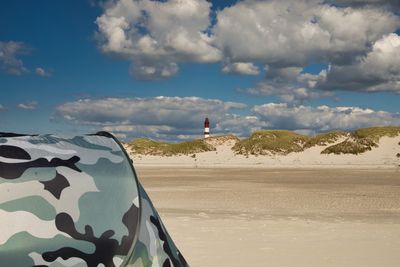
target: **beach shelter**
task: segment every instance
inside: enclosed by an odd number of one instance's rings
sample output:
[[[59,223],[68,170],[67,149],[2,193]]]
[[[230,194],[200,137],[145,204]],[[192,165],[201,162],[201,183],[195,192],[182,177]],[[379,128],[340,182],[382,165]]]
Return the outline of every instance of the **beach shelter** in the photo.
[[[0,132],[0,266],[9,267],[42,267],[46,266],[59,267],[85,267],[188,266],[183,257],[172,241],[145,191],[139,182],[130,159],[119,141],[107,132],[100,132],[96,134],[71,137],[64,137],[52,135],[20,135]]]

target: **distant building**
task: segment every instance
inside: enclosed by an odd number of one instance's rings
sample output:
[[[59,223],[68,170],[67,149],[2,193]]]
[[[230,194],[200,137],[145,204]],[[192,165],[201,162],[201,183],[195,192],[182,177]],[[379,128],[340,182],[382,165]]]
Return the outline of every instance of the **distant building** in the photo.
[[[205,118],[204,127],[204,138],[206,138],[210,137],[210,128],[209,119],[207,118]]]

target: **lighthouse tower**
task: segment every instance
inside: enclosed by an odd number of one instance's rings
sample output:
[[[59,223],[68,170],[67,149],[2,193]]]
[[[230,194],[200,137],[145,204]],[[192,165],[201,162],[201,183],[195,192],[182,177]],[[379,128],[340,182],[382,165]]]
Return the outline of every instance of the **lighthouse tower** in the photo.
[[[209,119],[207,118],[205,118],[204,127],[204,138],[206,138],[210,137],[209,124]]]

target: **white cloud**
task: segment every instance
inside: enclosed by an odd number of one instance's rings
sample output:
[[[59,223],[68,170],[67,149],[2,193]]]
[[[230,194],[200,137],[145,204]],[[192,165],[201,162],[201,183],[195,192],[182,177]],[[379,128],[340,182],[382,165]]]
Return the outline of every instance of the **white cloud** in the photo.
[[[359,7],[370,6],[375,6],[381,8],[385,8],[394,12],[399,12],[400,10],[400,1],[396,0],[329,0],[325,2],[331,3],[336,5],[349,6]]]
[[[6,107],[1,104],[0,105],[0,111],[5,111],[6,109]]]
[[[332,96],[332,92],[324,92],[319,90],[315,90],[305,87],[300,87],[290,84],[285,85],[281,84],[272,83],[267,81],[259,82],[255,87],[242,90],[239,91],[243,92],[257,96],[277,96],[283,101],[288,103],[301,104],[310,100],[325,97]]]
[[[26,54],[29,52],[29,49],[24,43],[11,41],[5,42],[0,41],[0,69],[4,72],[8,74],[15,75],[20,75],[29,72],[27,68],[24,65],[23,61],[16,56]]]
[[[243,116],[235,114],[227,114],[225,118],[216,124],[215,128],[217,132],[226,134],[231,133],[235,134],[240,137],[248,137],[253,131],[258,130],[264,128],[268,128],[270,125],[266,122],[261,120],[256,116]]]
[[[123,98],[85,99],[63,104],[56,108],[57,114],[69,122],[79,125],[89,125],[100,130],[110,131],[122,138],[129,139],[136,137],[148,137],[159,140],[175,141],[202,137],[204,117],[210,118],[211,126],[211,135],[232,133],[245,138],[252,132],[259,129],[286,129],[309,133],[328,131],[336,129],[351,130],[358,128],[371,126],[400,125],[400,113],[393,113],[357,107],[299,106],[294,106],[283,103],[269,103],[248,107],[241,103],[229,102],[213,99],[206,99],[195,97],[161,97],[149,98]],[[237,115],[237,109],[241,110],[249,115]]]
[[[52,75],[51,71],[45,69],[41,67],[37,67],[35,70],[35,73],[39,76],[46,77],[50,77]]]
[[[201,63],[222,62],[222,72],[250,75],[260,75],[259,65],[265,65],[267,70],[265,80],[251,88],[241,90],[256,95],[277,95],[281,100],[293,103],[302,103],[307,100],[332,95],[319,89],[327,91],[342,90],[375,91],[399,91],[398,65],[396,61],[399,49],[393,41],[397,35],[392,32],[400,28],[399,2],[392,0],[340,0],[336,1],[324,0],[301,0],[297,1],[281,0],[260,1],[243,0],[216,12],[216,20],[212,20],[211,2],[204,0],[170,0],[162,1],[140,0],[115,0],[106,4],[102,15],[96,19],[98,44],[103,52],[112,56],[131,61],[130,73],[138,79],[156,80],[170,78],[178,73],[180,63],[190,62]],[[323,70],[319,75],[303,73],[303,69],[312,63],[322,63],[331,65],[331,71]]]
[[[302,104],[313,99],[331,96],[334,95],[328,91],[322,91],[314,88],[318,81],[324,80],[326,76],[326,70],[323,70],[317,75],[306,73],[301,73],[302,69],[295,67],[288,67],[279,69],[267,68],[266,79],[258,83],[253,88],[240,89],[239,91],[252,95],[259,96],[277,96],[283,101],[296,104]]]
[[[35,101],[29,101],[31,102],[19,103],[17,106],[18,108],[26,110],[33,110],[37,108],[38,103]]]
[[[94,99],[84,99],[73,102],[66,103],[57,107],[57,111],[67,120],[76,121],[81,123],[115,125],[132,123],[143,125],[168,125],[187,127],[196,125],[209,115],[214,115],[220,117],[229,110],[237,108],[244,108],[246,105],[240,103],[230,102],[224,102],[220,100],[210,99],[205,99],[197,97],[170,97],[161,96],[152,98],[109,98],[96,100]]]
[[[167,78],[175,74],[178,68],[177,64],[181,62],[215,62],[221,60],[221,53],[213,44],[213,37],[206,33],[210,23],[210,13],[211,3],[204,0],[171,0],[162,2],[146,0],[139,1],[127,0],[121,0],[113,3],[106,8],[103,15],[97,18],[99,43],[103,52],[131,60],[133,65],[131,69],[133,74],[139,79],[158,79]]]
[[[400,17],[387,7],[395,7],[395,1],[341,1],[340,6],[323,1],[314,0],[306,1],[254,1],[248,0],[239,2],[217,13],[217,22],[213,28],[214,37],[224,56],[224,60],[233,64],[237,62],[260,63],[266,65],[266,78],[253,87],[239,90],[257,96],[278,96],[282,101],[298,104],[316,98],[332,96],[334,90],[352,90],[373,92],[378,91],[393,91],[400,92],[399,37],[393,32],[400,27]],[[316,75],[302,72],[304,67],[312,62],[328,63],[330,67]]]
[[[333,96],[335,90],[348,90],[368,92],[372,92],[391,91],[400,93],[400,51],[400,36],[394,33],[384,36],[375,42],[369,52],[364,56],[359,56],[355,61],[348,65],[330,65],[318,74],[302,73],[302,69],[294,67],[273,69],[272,67],[267,69],[266,79],[260,82],[255,87],[239,90],[252,95],[263,96],[277,96],[283,101],[288,103],[301,104],[313,99]]]
[[[261,120],[269,124],[271,128],[295,130],[312,130],[317,132],[326,131],[337,129],[350,130],[358,128],[374,126],[400,125],[400,113],[391,113],[383,111],[376,111],[371,109],[355,107],[335,107],[321,106],[317,107],[303,106],[291,106],[285,103],[275,104],[277,103],[269,103],[263,105],[255,106],[252,110]]]
[[[400,92],[400,36],[394,33],[384,36],[373,44],[371,51],[364,56],[360,57],[352,65],[340,66],[333,65],[325,79],[319,81],[317,85],[322,88],[330,90],[351,90],[372,92],[383,91],[391,91]]]
[[[240,90],[253,95],[264,95],[268,96],[273,95],[277,96],[282,100],[289,103],[303,103],[311,99],[332,96],[335,90],[342,90],[368,92],[377,92],[388,91],[400,93],[400,36],[394,33],[383,36],[373,44],[370,51],[364,56],[360,56],[348,65],[329,65],[327,69],[322,70],[319,74],[302,73],[300,68],[294,68],[268,69],[265,80],[259,83],[254,87]]]
[[[153,63],[145,62],[142,63],[139,61],[131,65],[130,72],[132,75],[140,79],[147,80],[159,80],[169,78],[175,75],[178,71],[178,65],[173,62],[151,62]]]
[[[179,130],[177,128],[166,125],[114,125],[112,126],[106,126],[102,127],[102,130],[114,133],[116,135],[125,135],[124,140],[128,137],[132,138],[133,137],[146,137],[158,140],[169,140],[184,139],[179,137],[179,135],[184,136],[181,134],[179,134]],[[200,127],[198,127],[198,134],[192,138],[198,138],[200,131]],[[187,133],[191,131],[187,129],[181,129],[181,131]],[[187,136],[192,136],[191,134]],[[121,136],[118,138],[122,138]]]
[[[346,62],[356,55],[365,53],[369,46],[385,34],[395,31],[400,25],[400,19],[388,11],[373,7],[355,8],[342,8],[322,3],[316,0],[306,1],[253,1],[249,0],[240,2],[219,12],[217,16],[218,21],[213,30],[216,41],[226,57],[232,62],[262,62],[268,65],[283,67],[303,66],[311,61]]]
[[[223,72],[228,73],[233,73],[249,75],[257,75],[260,73],[258,67],[252,63],[240,62],[234,62],[236,63],[231,63],[225,64],[225,65],[222,70]]]
[[[151,98],[117,98],[95,99],[84,99],[63,104],[56,108],[57,114],[66,120],[75,123],[85,125],[93,125],[105,130],[113,132],[128,132],[136,136],[147,136],[159,139],[176,139],[178,135],[194,135],[201,136],[204,118],[209,117],[213,125],[226,119],[236,109],[242,109],[246,107],[245,104],[233,102],[224,102],[220,100],[210,99],[205,99],[197,97],[169,97],[162,96]]]
[[[300,74],[296,77],[297,81],[306,85],[310,88],[315,88],[318,83],[322,83],[326,81],[327,73],[327,72],[331,70],[331,66],[328,66],[328,69],[325,69],[321,70],[319,74],[302,73]]]

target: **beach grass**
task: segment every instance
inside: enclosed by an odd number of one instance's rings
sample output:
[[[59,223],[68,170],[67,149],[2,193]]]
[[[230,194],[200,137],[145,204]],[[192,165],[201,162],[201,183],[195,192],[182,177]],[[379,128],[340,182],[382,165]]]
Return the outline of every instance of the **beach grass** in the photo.
[[[376,127],[362,128],[354,131],[353,134],[356,137],[360,139],[367,138],[373,140],[374,142],[378,142],[380,138],[384,136],[393,137],[400,135],[400,127],[388,126],[386,127]]]
[[[298,152],[303,151],[304,144],[310,139],[310,137],[286,130],[259,130],[252,133],[250,137],[246,139],[240,141],[235,144],[232,148],[236,154],[250,155],[260,155],[277,154],[281,154],[285,155],[292,152]]]
[[[340,131],[333,131],[331,132],[319,134],[308,139],[309,140],[305,143],[304,148],[309,148],[317,145],[321,146],[325,146],[334,143],[341,138],[348,136],[349,134],[348,132]]]
[[[357,155],[371,150],[373,147],[377,147],[378,145],[370,139],[348,139],[342,142],[328,147],[321,151],[321,154],[353,154]]]
[[[249,138],[240,141],[232,148],[235,153],[245,155],[257,155],[280,154],[285,155],[294,152],[300,152],[305,149],[317,146],[328,146],[320,153],[325,154],[360,154],[370,150],[378,145],[380,138],[384,136],[393,137],[400,135],[400,127],[389,126],[387,127],[378,127],[362,128],[349,133],[342,131],[335,131],[319,134],[312,137],[285,130],[262,130],[254,132]],[[346,139],[341,142],[337,143],[341,138]]]
[[[400,135],[400,127],[389,126],[387,127],[371,127],[358,129],[352,132],[335,131],[319,134],[315,136],[309,136],[286,130],[259,130],[254,132],[247,138],[241,140],[233,134],[227,135],[215,136],[204,139],[199,139],[178,143],[173,143],[161,142],[145,138],[139,138],[126,144],[134,154],[148,155],[169,156],[180,155],[193,155],[197,153],[211,151],[216,151],[216,147],[227,142],[233,143],[232,149],[235,154],[244,155],[286,155],[293,152],[301,152],[306,149],[318,146],[325,146],[326,148],[321,151],[321,154],[360,154],[378,147],[379,141],[383,136],[392,137]]]
[[[178,143],[174,143],[160,142],[152,140],[148,138],[138,138],[126,144],[131,149],[133,153],[144,155],[172,156],[177,155],[188,155],[201,152],[211,151],[215,151],[215,147],[200,139]]]
[[[206,142],[212,145],[220,145],[227,142],[231,142],[229,141],[236,143],[240,141],[240,139],[236,136],[232,134],[227,134],[229,135],[212,136],[205,139]]]
[[[342,142],[328,147],[321,152],[323,154],[360,154],[370,150],[374,147],[378,147],[378,143],[380,139],[385,136],[390,137],[394,137],[400,135],[400,127],[387,126],[389,127],[375,127],[363,128],[356,130],[350,134],[349,138],[348,138]]]

